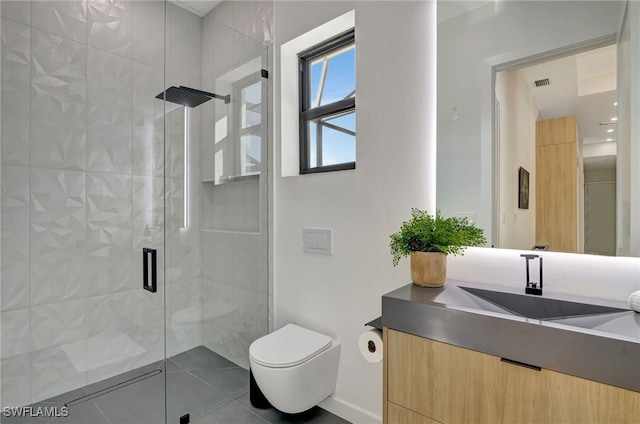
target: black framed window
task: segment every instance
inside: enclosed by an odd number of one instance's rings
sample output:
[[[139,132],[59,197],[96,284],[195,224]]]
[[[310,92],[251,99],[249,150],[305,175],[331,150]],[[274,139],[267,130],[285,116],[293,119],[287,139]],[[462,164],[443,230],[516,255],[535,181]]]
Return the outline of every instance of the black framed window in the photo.
[[[304,51],[299,54],[300,76],[300,174],[354,169],[356,160],[355,95],[355,38],[353,29]]]

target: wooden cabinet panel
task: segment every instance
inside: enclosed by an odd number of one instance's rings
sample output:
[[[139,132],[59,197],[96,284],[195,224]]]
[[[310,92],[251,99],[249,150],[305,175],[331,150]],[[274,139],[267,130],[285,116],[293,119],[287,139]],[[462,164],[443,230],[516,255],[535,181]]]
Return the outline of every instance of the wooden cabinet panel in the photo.
[[[568,116],[559,118],[536,121],[536,146],[553,145],[565,143],[576,143],[577,137],[577,121],[576,116]]]
[[[500,362],[498,358],[476,352],[390,330],[388,334],[388,400],[443,423],[484,422],[498,422],[503,410],[503,400],[499,393]]]
[[[438,424],[438,422],[405,408],[399,406],[393,403],[389,402],[388,407],[388,422],[395,424]]]
[[[536,184],[535,188],[536,204],[536,244],[549,245],[549,250],[564,252],[577,252],[578,228],[578,219],[577,196],[578,187],[577,178],[577,150],[575,136],[572,143],[540,145],[536,147],[536,170],[535,174]]]
[[[385,328],[385,422],[390,424],[423,423],[420,417],[427,417],[442,423],[624,423],[640,423],[640,393],[619,388],[547,370],[532,369],[502,361],[497,357],[418,337]],[[407,413],[404,408],[417,412],[416,416]]]
[[[516,423],[521,421],[523,417],[527,417],[527,422],[532,423],[544,423],[546,414],[545,407],[545,394],[539,391],[542,386],[544,377],[541,371],[536,370],[517,365],[506,363],[501,363],[501,374],[499,380],[500,387],[498,395],[501,397],[504,406],[503,413],[498,422],[507,423]],[[501,359],[495,357],[498,361]]]
[[[548,414],[546,418],[547,422],[570,423],[640,423],[640,393],[548,370],[543,370]]]

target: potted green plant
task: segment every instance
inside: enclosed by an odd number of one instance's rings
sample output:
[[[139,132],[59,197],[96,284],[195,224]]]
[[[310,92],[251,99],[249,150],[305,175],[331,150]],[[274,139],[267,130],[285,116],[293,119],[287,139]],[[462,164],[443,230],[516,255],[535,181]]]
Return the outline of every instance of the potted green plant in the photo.
[[[444,218],[438,209],[434,216],[423,210],[412,208],[410,220],[403,222],[400,231],[391,235],[390,247],[394,266],[397,266],[402,257],[410,256],[411,262],[411,275],[413,283],[425,287],[439,287],[443,285],[446,279],[446,255],[457,255],[462,254],[467,246],[480,246],[486,244],[486,239],[482,230],[469,223],[467,218],[457,217]]]

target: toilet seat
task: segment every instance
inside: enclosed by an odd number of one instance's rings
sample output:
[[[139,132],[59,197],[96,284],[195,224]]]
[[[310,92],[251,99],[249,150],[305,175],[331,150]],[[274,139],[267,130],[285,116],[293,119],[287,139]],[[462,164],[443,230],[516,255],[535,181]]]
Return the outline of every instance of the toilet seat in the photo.
[[[254,341],[249,348],[250,364],[256,387],[271,405],[282,412],[293,414],[305,411],[316,405],[335,391],[340,353],[340,342],[328,336],[291,324],[287,325]]]
[[[292,367],[303,363],[327,349],[332,345],[332,341],[331,337],[303,328],[293,324],[287,324],[284,327],[261,338],[252,343],[249,351],[251,360],[258,364],[272,368],[283,368]]]

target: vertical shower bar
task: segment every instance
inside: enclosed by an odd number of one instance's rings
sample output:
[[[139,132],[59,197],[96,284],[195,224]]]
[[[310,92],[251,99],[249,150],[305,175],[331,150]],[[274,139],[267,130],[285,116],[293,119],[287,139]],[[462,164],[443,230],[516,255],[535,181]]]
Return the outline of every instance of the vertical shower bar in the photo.
[[[183,140],[184,148],[183,157],[184,155],[183,164],[184,167],[183,172],[183,191],[184,189],[183,198],[183,228],[188,228],[189,222],[189,172],[188,168],[189,160],[189,112],[189,108],[184,105],[184,135]]]

